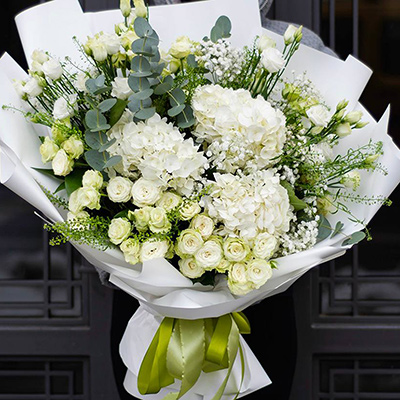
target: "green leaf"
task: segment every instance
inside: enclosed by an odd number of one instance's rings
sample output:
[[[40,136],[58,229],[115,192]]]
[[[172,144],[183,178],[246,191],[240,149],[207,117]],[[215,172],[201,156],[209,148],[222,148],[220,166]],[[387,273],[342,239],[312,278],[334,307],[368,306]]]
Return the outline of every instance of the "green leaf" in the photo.
[[[113,145],[116,141],[115,137],[114,139],[111,140],[101,146],[98,150],[99,152],[103,152]]]
[[[105,167],[106,163],[105,157],[103,153],[100,153],[96,150],[90,150],[85,153],[85,158],[90,167],[98,171],[102,171]]]
[[[154,90],[154,94],[158,95],[162,95],[166,93],[172,89],[173,85],[173,79],[171,76],[167,76],[163,81],[163,82],[158,85]]]
[[[146,19],[141,17],[139,17],[135,19],[134,26],[135,33],[141,38],[148,37],[153,34],[154,31]]]
[[[134,57],[131,62],[131,69],[135,72],[151,72],[151,67],[150,63],[144,56],[140,55],[135,57]]]
[[[346,246],[358,244],[366,238],[366,234],[365,233],[361,231],[362,232],[357,232],[352,234],[350,237],[343,241],[342,246]]]
[[[168,115],[172,117],[174,117],[178,115],[184,110],[186,106],[185,104],[181,104],[168,110]]]
[[[290,183],[284,180],[280,182],[283,187],[287,190],[289,198],[290,203],[294,208],[297,211],[303,210],[307,207],[307,203],[306,203],[298,198],[295,193],[294,189],[290,184]]]
[[[172,107],[175,107],[185,103],[186,99],[186,96],[182,89],[178,88],[175,89],[169,93],[170,95],[170,103]]]
[[[154,47],[153,47],[148,39],[147,40],[143,39],[139,39],[135,41],[134,41],[131,46],[132,52],[139,55],[143,55],[148,57],[152,57],[156,55],[156,51]]]
[[[135,114],[135,118],[137,118],[141,120],[146,120],[151,118],[155,114],[156,110],[154,107],[150,107],[152,108],[146,108],[142,109]]]
[[[336,225],[331,237],[333,238],[334,237],[340,233],[343,229],[344,225],[340,220]]]
[[[187,105],[182,113],[178,115],[177,122],[178,126],[183,129],[189,128],[195,124],[195,120],[193,112],[193,109],[189,106]]]
[[[32,167],[34,170],[49,176],[54,177],[58,179],[63,179],[60,177],[55,175],[53,169],[40,168],[36,168]]]
[[[111,126],[107,124],[107,120],[103,114],[101,114],[99,110],[91,110],[86,113],[85,120],[86,124],[92,132],[95,132],[109,129],[110,127]]]
[[[126,209],[127,210],[124,210],[120,212],[113,217],[113,219],[120,218],[128,218],[128,214],[130,210]]]
[[[189,66],[193,68],[197,68],[198,66],[198,64],[194,55],[192,54],[190,54],[187,58],[187,62]]]
[[[63,190],[65,190],[65,181],[61,183],[54,192],[54,194],[55,194]]]
[[[330,222],[322,215],[320,215],[319,225],[318,230],[318,234],[317,238],[319,242],[320,241],[327,239],[330,236],[332,232],[332,228]]]
[[[108,142],[108,138],[106,134],[103,132],[95,132],[87,131],[85,134],[85,140],[86,142],[89,146],[90,147],[95,150],[99,150],[104,144]]]
[[[126,107],[127,107],[128,102],[123,100],[118,99],[116,103],[112,108],[110,111],[109,118],[109,123],[112,128],[120,119],[124,112]]]
[[[65,181],[65,188],[67,192],[68,196],[70,196],[73,192],[81,187],[82,187],[82,180],[83,176],[86,171],[86,170],[76,168],[78,169],[74,169],[72,173],[66,176]]]
[[[100,103],[98,107],[100,111],[104,113],[105,112],[109,111],[117,103],[117,99],[113,98],[111,99],[107,99]]]
[[[128,98],[131,100],[144,100],[150,98],[153,93],[153,89],[148,89],[138,92],[135,93]]]
[[[114,166],[119,163],[122,159],[122,157],[120,156],[114,156],[110,158],[107,161],[105,166],[106,168],[110,168]]]
[[[131,89],[135,92],[146,90],[150,88],[150,84],[149,80],[145,77],[136,77],[131,74],[128,79],[128,84]]]

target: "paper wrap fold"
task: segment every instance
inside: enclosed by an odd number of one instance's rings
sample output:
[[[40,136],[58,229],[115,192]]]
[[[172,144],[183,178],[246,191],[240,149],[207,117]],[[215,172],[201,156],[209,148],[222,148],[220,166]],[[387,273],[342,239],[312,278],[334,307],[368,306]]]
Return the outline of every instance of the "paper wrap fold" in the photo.
[[[142,305],[130,322],[120,348],[121,355],[128,369],[125,385],[127,390],[138,398],[161,399],[169,390],[150,396],[142,396],[137,393],[136,383],[139,365],[162,316],[187,319],[210,318],[245,309],[256,302],[285,290],[312,267],[342,255],[348,248],[342,247],[343,236],[339,235],[316,245],[313,249],[277,260],[278,268],[265,286],[243,297],[234,297],[228,289],[225,280],[221,278],[214,289],[193,283],[183,276],[167,260],[155,260],[134,266],[127,264],[118,250],[99,251],[85,246],[75,246],[89,262],[111,274],[110,281],[139,300]],[[359,98],[371,75],[371,70],[352,57],[342,61],[302,45],[287,69],[287,74],[294,70],[299,74],[307,71],[308,76],[316,85],[331,108],[344,99],[350,100],[348,110],[361,109],[369,125],[341,141],[334,151],[342,153],[351,147],[359,147],[371,140],[384,142],[384,154],[381,161],[390,174],[383,176],[380,172],[363,173],[359,194],[389,196],[400,181],[400,153],[387,132],[389,117],[389,108],[379,122],[375,121],[359,103]],[[67,55],[79,63],[79,55],[72,41],[74,35],[83,43],[87,37],[101,30],[113,31],[113,25],[122,19],[118,10],[95,13],[83,13],[77,0],[55,0],[22,12],[16,19],[25,53],[28,58],[35,48],[47,50],[53,55],[62,58]],[[31,167],[42,167],[38,149],[40,144],[37,128],[27,124],[21,115],[0,109],[0,181],[39,210],[51,221],[61,221],[64,213],[54,207],[41,190],[39,184],[53,191],[58,185],[52,179],[34,171]],[[251,45],[254,37],[262,32],[257,0],[211,0],[206,2],[151,8],[151,22],[162,39],[161,45],[167,48],[177,36],[186,35],[198,41],[207,33],[220,15],[228,15],[233,23],[232,43],[237,46]],[[0,59],[0,103],[22,107],[12,85],[13,79],[23,79],[26,75],[7,54]],[[247,366],[242,396],[271,382],[243,340]],[[222,378],[219,372],[201,376],[189,399],[212,399],[212,390]],[[379,209],[379,204],[371,206],[356,203],[348,205],[354,215],[368,223]],[[344,234],[351,234],[363,228],[349,221],[346,215],[339,213],[330,219],[333,225],[339,220],[345,222]],[[239,367],[235,365],[225,398],[236,390]],[[271,32],[265,32],[277,41],[278,46],[283,47],[282,37]]]

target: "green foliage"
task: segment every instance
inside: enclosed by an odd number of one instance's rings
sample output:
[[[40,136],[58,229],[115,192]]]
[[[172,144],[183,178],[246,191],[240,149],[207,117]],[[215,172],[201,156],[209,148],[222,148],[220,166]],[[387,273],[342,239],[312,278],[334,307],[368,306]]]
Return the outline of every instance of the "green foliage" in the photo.
[[[67,201],[60,197],[55,195],[56,194],[51,193],[48,189],[41,185],[38,186],[40,186],[42,190],[50,201],[51,203],[57,207],[62,208],[66,210],[68,210],[68,205]],[[58,190],[57,188],[56,193]]]
[[[283,180],[282,182],[281,180],[281,185],[287,190],[289,198],[290,203],[294,208],[297,211],[303,210],[308,207],[307,206],[307,202],[306,204],[303,200],[300,200],[296,195],[293,186],[287,181]]]
[[[109,116],[109,123],[112,128],[118,121],[119,121],[123,114],[128,103],[127,101],[122,100],[118,99],[115,105],[111,108]]]
[[[54,246],[69,242],[72,242],[79,245],[87,245],[100,250],[105,250],[111,246],[108,236],[108,228],[111,220],[108,218],[96,216],[82,219],[75,219],[63,222],[59,222],[52,225],[45,224],[44,228],[48,231],[57,235],[50,240],[50,245]]]
[[[87,170],[77,168],[75,169],[74,169],[72,173],[66,176],[65,181],[65,189],[69,197],[75,190],[76,190],[80,188],[82,185],[82,180],[83,176],[86,171]]]

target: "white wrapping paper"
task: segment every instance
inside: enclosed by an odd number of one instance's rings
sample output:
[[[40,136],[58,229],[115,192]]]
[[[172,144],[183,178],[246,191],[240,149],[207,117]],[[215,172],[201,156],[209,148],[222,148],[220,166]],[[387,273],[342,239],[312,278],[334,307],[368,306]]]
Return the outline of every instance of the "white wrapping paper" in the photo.
[[[183,276],[166,260],[155,260],[134,266],[127,264],[118,250],[110,250],[103,252],[84,246],[75,246],[88,261],[111,274],[110,281],[139,300],[142,305],[130,322],[120,348],[121,355],[128,369],[125,385],[129,392],[139,398],[160,399],[173,388],[169,388],[154,396],[142,396],[137,393],[136,383],[139,366],[149,343],[159,324],[161,316],[189,319],[216,317],[232,312],[243,310],[256,302],[285,290],[311,268],[343,254],[348,248],[342,248],[343,236],[339,235],[334,238],[323,241],[310,250],[277,260],[278,268],[270,281],[260,289],[252,292],[246,296],[235,298],[228,289],[225,280],[221,278],[215,288],[205,287],[199,284],[193,285],[191,281]],[[389,196],[400,181],[400,152],[387,133],[389,109],[377,124],[358,102],[371,73],[367,67],[352,57],[342,61],[302,45],[290,64],[286,74],[307,72],[309,77],[316,85],[332,107],[345,97],[349,102],[349,109],[362,109],[365,113],[364,120],[371,122],[368,126],[341,141],[335,151],[342,153],[351,147],[358,147],[367,143],[370,139],[383,141],[385,153],[381,161],[390,173],[386,177],[378,172],[363,173],[359,194]],[[47,50],[52,54],[61,58],[67,55],[79,63],[79,55],[72,41],[72,35],[84,42],[87,36],[101,30],[113,32],[113,25],[121,20],[119,10],[84,14],[77,0],[55,0],[26,11],[19,15],[16,20],[26,55],[30,55],[35,48]],[[63,213],[55,208],[47,199],[40,188],[38,182],[52,191],[58,186],[57,182],[34,171],[31,167],[42,167],[38,150],[40,144],[35,131],[20,115],[0,110],[0,181],[30,203],[52,221],[61,221]],[[161,45],[166,48],[178,35],[186,35],[194,39],[200,39],[209,32],[216,19],[221,15],[228,15],[233,23],[233,43],[238,46],[252,43],[255,36],[261,32],[261,26],[257,0],[209,0],[211,1],[164,7],[152,7],[151,12],[151,22],[162,39]],[[9,56],[5,55],[0,61],[0,103],[21,106],[12,86],[12,79],[21,79],[26,75]],[[242,339],[247,366],[242,396],[270,383],[269,379],[246,344]],[[212,373],[202,377],[187,400],[209,399],[221,380],[221,373]],[[380,205],[349,204],[350,209],[360,219],[369,222],[378,210]],[[339,219],[345,223],[344,233],[349,235],[363,228],[348,221],[347,216],[339,213],[331,218],[332,225]],[[227,393],[235,391],[240,370],[237,363],[233,370]],[[281,37],[271,32],[265,32],[274,38],[282,48],[283,42]]]

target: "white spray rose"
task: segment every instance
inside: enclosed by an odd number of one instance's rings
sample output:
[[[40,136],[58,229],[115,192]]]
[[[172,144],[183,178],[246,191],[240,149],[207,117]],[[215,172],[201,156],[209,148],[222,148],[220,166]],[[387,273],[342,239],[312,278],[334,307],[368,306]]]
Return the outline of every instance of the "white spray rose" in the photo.
[[[132,188],[131,195],[132,193],[133,203],[138,207],[143,207],[147,205],[153,205],[157,202],[160,197],[161,193],[160,188],[152,181],[147,180],[143,178],[141,178],[135,182]]]
[[[209,217],[205,215],[196,215],[192,220],[190,226],[193,229],[197,230],[201,235],[204,239],[208,239],[212,234],[214,230],[214,224],[213,220]]]
[[[62,147],[66,152],[68,155],[74,159],[77,159],[81,157],[81,156],[84,152],[84,144],[75,134],[68,139],[62,143]]]
[[[134,0],[135,13],[137,17],[147,18],[147,8],[145,3],[144,0]]]
[[[150,212],[150,217],[149,224],[150,230],[154,233],[167,233],[171,228],[171,224],[164,209],[160,207],[154,207]]]
[[[53,160],[59,150],[59,148],[53,140],[48,137],[45,137],[43,144],[41,145],[39,150],[42,158],[42,162],[45,164],[46,163]]]
[[[39,96],[43,91],[43,89],[39,82],[36,78],[32,77],[25,83],[24,88],[24,90],[27,95],[32,98]]]
[[[55,119],[59,120],[63,120],[73,116],[75,112],[76,103],[77,97],[76,95],[69,95],[68,98],[61,97],[55,102],[53,110],[53,115]]]
[[[239,263],[245,260],[248,256],[250,252],[250,248],[242,239],[236,238],[227,238],[223,244],[224,254],[227,260],[232,262]]]
[[[42,64],[42,69],[43,73],[49,78],[53,80],[57,80],[58,79],[62,76],[63,72],[62,66],[61,65],[59,61],[55,59],[51,59]]]
[[[191,53],[192,47],[192,43],[189,37],[185,36],[181,36],[176,39],[176,40],[172,45],[169,51],[169,52],[173,57],[177,59],[181,59],[185,58]]]
[[[315,126],[326,127],[330,120],[330,116],[328,110],[325,106],[321,105],[315,105],[310,108],[306,111],[307,115],[310,120]]]
[[[181,220],[186,221],[190,220],[195,217],[195,216],[201,212],[201,208],[198,202],[192,201],[183,204],[179,211]]]
[[[234,263],[231,267],[228,273],[228,286],[231,292],[235,295],[242,296],[248,294],[252,290],[252,286],[248,279],[247,272],[247,268],[246,264],[242,263]]]
[[[286,45],[288,45],[294,42],[295,40],[295,36],[297,32],[298,28],[293,25],[289,25],[287,29],[284,34],[284,40]]]
[[[134,93],[131,89],[128,84],[128,78],[116,77],[112,83],[112,90],[111,94],[112,96],[122,100],[126,100]]]
[[[221,273],[223,274],[227,272],[231,269],[232,263],[225,259],[224,258],[216,268],[217,272]]]
[[[107,193],[110,200],[115,203],[123,203],[128,202],[131,198],[131,192],[133,184],[130,179],[119,176],[111,179],[110,180],[107,186]]]
[[[183,230],[177,240],[176,247],[176,251],[178,255],[182,257],[186,257],[189,255],[194,255],[203,246],[204,242],[202,237],[198,231],[191,229]]]
[[[131,223],[126,219],[124,218],[116,218],[111,221],[111,222],[109,226],[108,233],[110,240],[113,244],[118,245],[120,244],[128,238],[131,233],[132,229]]]
[[[55,175],[60,176],[65,176],[72,172],[73,167],[74,163],[73,161],[67,154],[63,149],[60,149],[54,157],[52,161],[52,168],[54,172]]]
[[[163,241],[152,240],[148,240],[142,244],[140,256],[142,262],[154,259],[164,258],[168,252],[169,248],[169,242],[165,240]]]
[[[341,124],[337,127],[336,132],[337,135],[342,138],[348,136],[352,133],[352,131],[350,123],[345,123]]]
[[[276,46],[276,42],[273,39],[266,35],[262,35],[259,39],[258,44],[258,48],[260,52],[262,52],[267,49],[272,47],[273,48],[277,47]]]
[[[271,47],[269,47],[262,52],[261,58],[261,62],[263,66],[268,72],[272,73],[276,73],[281,70],[284,66],[285,65],[285,61],[282,54],[278,49]]]
[[[150,219],[150,213],[152,209],[152,207],[145,207],[134,211],[133,212],[129,211],[129,218],[134,221],[135,228],[139,231],[147,231]]]
[[[83,188],[84,187],[90,187],[99,190],[102,188],[103,182],[103,175],[98,171],[92,170],[88,170],[88,172],[87,170],[83,176],[82,183]]]
[[[223,258],[223,251],[221,245],[217,241],[213,240],[209,240],[195,253],[195,259],[199,266],[200,266],[207,270],[211,270],[217,267],[221,262]]]
[[[199,278],[204,274],[205,270],[197,264],[194,258],[188,258],[184,259],[180,259],[178,262],[180,269],[181,273],[185,276],[190,279],[194,279]]]
[[[174,193],[170,192],[164,192],[161,196],[161,198],[157,201],[156,205],[160,207],[161,207],[167,211],[171,211],[177,208],[182,202],[182,197]]]
[[[265,260],[259,259],[253,259],[247,266],[247,275],[249,280],[252,284],[254,289],[258,289],[266,283],[272,276],[272,271],[271,264]]]
[[[101,208],[100,203],[100,193],[93,188],[89,187],[82,187],[73,192],[70,197],[69,202],[69,209],[72,213],[77,214],[85,208],[94,209],[98,210]]]
[[[278,243],[276,237],[266,232],[259,234],[254,241],[254,245],[252,249],[255,256],[260,259],[269,259],[277,249]]]
[[[121,242],[123,243],[119,246],[124,255],[125,261],[133,265],[135,265],[140,262],[140,244],[138,240],[131,238]]]

